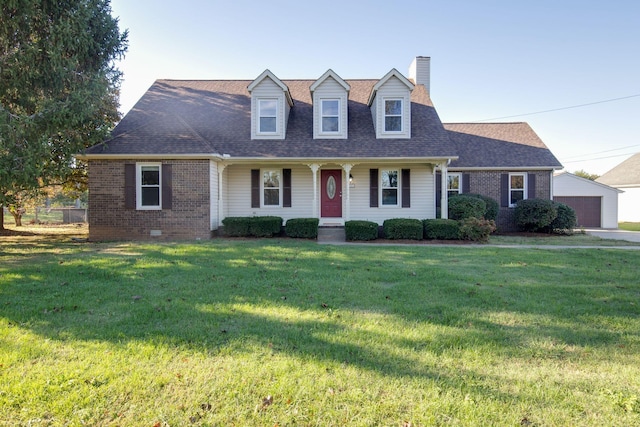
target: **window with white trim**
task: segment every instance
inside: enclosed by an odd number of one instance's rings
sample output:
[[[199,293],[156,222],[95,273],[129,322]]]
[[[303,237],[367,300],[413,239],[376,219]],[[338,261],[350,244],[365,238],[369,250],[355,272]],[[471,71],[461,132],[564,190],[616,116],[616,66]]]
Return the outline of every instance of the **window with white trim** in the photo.
[[[136,193],[137,209],[148,210],[161,209],[162,203],[162,197],[161,184],[162,180],[161,173],[162,168],[160,163],[137,163],[136,173],[137,175],[136,180],[137,184],[136,189]]]
[[[399,197],[398,193],[399,183],[399,175],[398,170],[381,170],[381,198],[383,206],[397,206],[399,203]]]
[[[448,173],[447,176],[447,192],[449,197],[462,193],[462,173]]]
[[[258,102],[258,118],[259,116],[258,131],[260,133],[267,133],[272,134],[277,132],[277,121],[278,99],[260,99]]]
[[[509,176],[509,206],[514,207],[518,201],[523,200],[527,198],[526,189],[526,179],[527,175],[524,173],[510,173]]]
[[[340,99],[323,99],[321,102],[321,133],[339,133],[340,131],[339,125]]]
[[[282,206],[282,170],[262,170],[262,206]]]
[[[403,99],[384,99],[384,128],[385,132],[402,132],[403,112]]]

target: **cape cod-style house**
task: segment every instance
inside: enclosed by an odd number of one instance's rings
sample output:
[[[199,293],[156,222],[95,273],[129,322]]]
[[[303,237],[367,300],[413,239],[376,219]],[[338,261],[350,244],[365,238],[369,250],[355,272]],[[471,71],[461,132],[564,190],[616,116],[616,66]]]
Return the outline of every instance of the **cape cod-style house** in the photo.
[[[316,80],[282,80],[267,69],[254,80],[157,80],[113,131],[110,139],[78,155],[89,164],[89,230],[91,240],[160,238],[179,239],[206,239],[221,227],[224,217],[277,215],[284,219],[318,217],[321,226],[338,226],[357,218],[381,223],[388,218],[435,218],[439,212],[446,218],[449,195],[460,191],[485,194],[502,203],[497,225],[503,229],[510,228],[514,203],[523,198],[552,198],[552,172],[562,166],[527,123],[442,124],[429,96],[430,57],[415,57],[406,77],[394,68],[379,79],[344,79],[330,68]]]

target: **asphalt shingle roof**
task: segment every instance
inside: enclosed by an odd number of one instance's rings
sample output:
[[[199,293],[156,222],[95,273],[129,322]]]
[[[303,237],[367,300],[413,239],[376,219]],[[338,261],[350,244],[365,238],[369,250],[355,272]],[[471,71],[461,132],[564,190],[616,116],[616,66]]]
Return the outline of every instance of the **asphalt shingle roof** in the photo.
[[[313,111],[310,87],[316,80],[282,80],[288,88],[295,104],[290,111],[285,140],[251,140],[251,96],[247,89],[251,80],[157,80],[113,131],[110,140],[85,150],[85,155],[128,155],[134,156],[155,155],[198,155],[227,154],[232,157],[266,159],[280,158],[311,159],[334,158],[443,158],[459,156],[450,166],[460,168],[507,167],[562,167],[558,161],[531,128],[525,123],[455,123],[443,125],[424,86],[417,84],[411,94],[411,139],[376,139],[371,111],[367,104],[372,89],[378,80],[345,80],[351,88],[348,99],[348,139],[313,139]]]
[[[637,153],[624,161],[598,178],[596,181],[607,185],[616,187],[625,186],[640,186],[640,153]]]

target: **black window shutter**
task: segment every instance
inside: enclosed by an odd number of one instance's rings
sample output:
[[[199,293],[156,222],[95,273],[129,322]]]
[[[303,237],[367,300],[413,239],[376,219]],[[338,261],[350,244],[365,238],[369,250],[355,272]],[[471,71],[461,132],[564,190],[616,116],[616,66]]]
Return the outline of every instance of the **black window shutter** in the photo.
[[[162,170],[161,177],[162,175],[162,209],[168,210],[172,209],[172,164],[164,164],[161,166]]]
[[[463,193],[467,194],[471,192],[470,189],[470,174],[464,172],[461,176],[462,181],[461,186],[462,184],[462,193]]]
[[[435,193],[436,195],[436,207],[439,208],[441,207],[441,203],[442,193],[441,189],[442,181],[442,174],[439,172],[437,172],[435,177],[436,185]]]
[[[251,169],[251,208],[260,208],[260,169]]]
[[[291,173],[291,169],[283,169],[283,207],[292,207],[292,192]]]
[[[527,192],[527,198],[531,199],[536,198],[536,175],[532,173],[529,173],[527,179],[527,187],[528,185]]]
[[[378,169],[370,169],[370,207],[378,207]]]
[[[504,207],[508,207],[510,203],[509,184],[509,174],[505,173],[506,174],[501,174],[501,206]]]
[[[402,188],[402,208],[408,208],[411,206],[410,195],[410,169],[402,169],[402,184],[401,182]]]
[[[124,187],[125,195],[125,209],[136,209],[136,164],[125,164],[125,189]]]

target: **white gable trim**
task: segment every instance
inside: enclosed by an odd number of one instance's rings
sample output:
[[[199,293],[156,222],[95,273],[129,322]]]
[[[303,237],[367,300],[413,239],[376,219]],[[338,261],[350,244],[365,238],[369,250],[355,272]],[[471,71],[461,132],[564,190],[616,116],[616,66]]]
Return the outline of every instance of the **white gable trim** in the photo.
[[[289,104],[289,106],[293,106],[293,100],[289,91],[289,88],[268,69],[264,70],[253,82],[249,84],[247,88],[250,93],[265,79],[267,78],[271,79],[274,83],[282,89],[285,94],[286,99]]]
[[[328,69],[325,73],[310,86],[310,90],[312,94],[327,78],[331,77],[339,84],[343,87],[346,92],[350,91],[350,85],[345,82],[342,78],[335,73],[332,69]]]
[[[368,106],[372,105],[376,96],[377,92],[387,81],[393,77],[397,78],[406,86],[409,91],[413,91],[415,85],[394,68],[393,68],[373,86],[371,93],[368,100]]]

